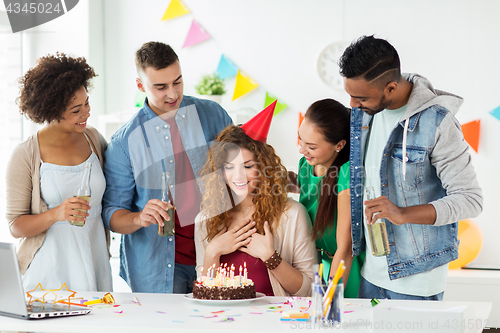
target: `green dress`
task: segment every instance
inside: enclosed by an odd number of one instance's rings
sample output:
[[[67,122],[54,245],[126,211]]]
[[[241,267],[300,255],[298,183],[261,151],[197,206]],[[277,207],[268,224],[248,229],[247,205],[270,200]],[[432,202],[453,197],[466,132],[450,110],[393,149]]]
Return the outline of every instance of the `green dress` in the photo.
[[[314,167],[308,164],[303,156],[299,162],[297,182],[301,189],[300,193],[299,202],[304,205],[308,212],[311,220],[314,224],[318,207],[321,182],[322,177],[318,177],[314,175]],[[336,213],[332,226],[326,229],[322,237],[316,240],[316,247],[321,250],[321,257],[323,265],[323,277],[324,281],[328,281],[328,279],[332,260],[327,253],[334,255],[337,249],[336,233],[337,229],[337,215]],[[364,259],[365,253],[363,252],[360,256],[354,257],[347,285],[345,286],[344,297],[349,298],[357,298],[360,281],[361,269]],[[350,179],[349,162],[345,162],[341,167],[337,185],[338,193],[350,187]]]

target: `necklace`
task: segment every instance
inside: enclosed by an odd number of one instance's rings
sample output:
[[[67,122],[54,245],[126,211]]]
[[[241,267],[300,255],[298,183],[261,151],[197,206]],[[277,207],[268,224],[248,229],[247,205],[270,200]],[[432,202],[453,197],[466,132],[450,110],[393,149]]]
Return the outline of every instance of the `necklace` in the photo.
[[[255,205],[250,205],[246,211],[244,215],[243,212],[241,212],[243,220],[245,220],[245,219],[249,212],[253,207]]]

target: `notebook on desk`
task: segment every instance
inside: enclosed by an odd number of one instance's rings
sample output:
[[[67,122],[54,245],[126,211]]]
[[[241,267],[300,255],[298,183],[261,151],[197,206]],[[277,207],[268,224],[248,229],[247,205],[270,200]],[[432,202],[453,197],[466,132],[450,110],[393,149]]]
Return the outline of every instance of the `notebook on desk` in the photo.
[[[25,295],[20,272],[15,248],[13,244],[0,242],[0,315],[25,319],[35,319],[77,315],[81,315],[90,313],[91,309],[87,308],[62,304],[57,304],[34,302],[30,304],[26,303]]]

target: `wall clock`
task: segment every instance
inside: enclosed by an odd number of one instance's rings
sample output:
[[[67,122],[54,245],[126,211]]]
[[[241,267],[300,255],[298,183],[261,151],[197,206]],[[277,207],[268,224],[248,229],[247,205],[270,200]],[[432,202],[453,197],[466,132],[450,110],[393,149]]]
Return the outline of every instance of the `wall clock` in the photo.
[[[330,44],[323,49],[320,54],[317,61],[317,70],[320,77],[327,85],[335,89],[343,89],[343,77],[339,73],[339,68],[337,64],[339,59],[343,53],[348,44],[344,42],[337,42]]]

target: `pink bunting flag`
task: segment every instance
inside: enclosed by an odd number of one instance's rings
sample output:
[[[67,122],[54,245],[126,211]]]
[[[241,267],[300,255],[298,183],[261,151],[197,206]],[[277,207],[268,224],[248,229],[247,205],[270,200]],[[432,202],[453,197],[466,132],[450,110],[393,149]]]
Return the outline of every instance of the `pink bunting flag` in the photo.
[[[206,40],[210,38],[210,35],[206,32],[204,28],[199,25],[195,20],[193,20],[189,31],[184,43],[183,48],[191,46],[197,44]]]

